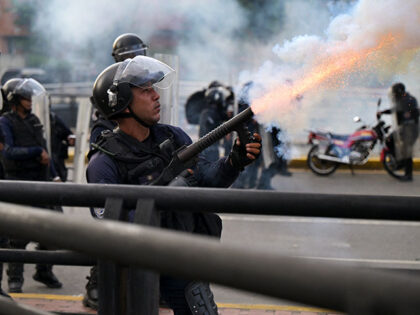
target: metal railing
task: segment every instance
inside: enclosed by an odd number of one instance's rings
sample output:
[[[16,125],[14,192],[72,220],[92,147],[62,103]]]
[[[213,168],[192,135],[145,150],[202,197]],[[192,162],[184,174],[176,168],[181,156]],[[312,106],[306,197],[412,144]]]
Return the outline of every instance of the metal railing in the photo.
[[[106,220],[88,220],[36,209],[4,203],[0,203],[0,230],[10,236],[29,239],[71,250],[100,259],[103,280],[109,281],[115,274],[115,268],[127,268],[129,274],[134,273],[136,279],[148,284],[149,292],[139,291],[137,287],[128,289],[124,300],[118,300],[121,279],[116,279],[114,285],[107,284],[108,291],[102,291],[101,296],[109,300],[100,307],[99,314],[129,314],[139,310],[138,314],[157,314],[158,273],[191,279],[207,281],[302,303],[354,314],[416,314],[420,308],[418,293],[420,289],[420,278],[406,275],[374,270],[369,270],[332,263],[311,261],[303,258],[288,257],[265,250],[224,244],[208,238],[149,227]],[[418,220],[419,197],[293,194],[271,192],[195,188],[152,187],[146,186],[58,184],[2,181],[0,185],[0,199],[27,204],[87,206],[105,207],[108,219],[120,218],[124,208],[136,209],[136,223],[155,225],[158,221],[158,210],[173,209],[189,211],[216,211],[220,213],[247,213],[307,216],[409,220]]]
[[[81,184],[13,181],[0,181],[0,201],[31,205],[60,205],[82,207],[103,207],[107,198],[123,199],[125,207],[135,208],[139,198],[153,199],[159,209],[168,210],[191,211],[269,215],[302,216],[333,218],[375,219],[388,220],[420,221],[420,213],[419,208],[420,196],[395,196],[338,194],[286,193],[270,191],[243,190],[235,189],[167,187],[122,185]]]

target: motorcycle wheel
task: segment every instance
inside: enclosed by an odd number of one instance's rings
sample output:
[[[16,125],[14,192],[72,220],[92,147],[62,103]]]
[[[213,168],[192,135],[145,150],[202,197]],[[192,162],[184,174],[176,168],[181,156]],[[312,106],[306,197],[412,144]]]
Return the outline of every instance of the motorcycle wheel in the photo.
[[[404,176],[405,175],[405,171],[403,167],[398,163],[394,155],[390,152],[386,152],[384,156],[383,164],[385,169],[388,173],[390,175],[393,177],[401,180]]]
[[[319,147],[318,145],[314,145],[310,150],[307,157],[307,164],[310,169],[316,174],[322,176],[327,176],[335,172],[339,165],[338,163],[330,161],[321,160],[316,156],[319,152]]]

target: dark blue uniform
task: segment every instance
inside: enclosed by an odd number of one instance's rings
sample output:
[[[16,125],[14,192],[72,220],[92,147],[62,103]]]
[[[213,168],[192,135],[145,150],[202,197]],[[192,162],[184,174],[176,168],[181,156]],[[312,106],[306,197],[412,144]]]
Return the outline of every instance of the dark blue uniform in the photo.
[[[184,145],[192,144],[190,137],[179,128],[167,125],[158,124],[151,127],[149,136],[142,143],[119,130],[113,132],[103,133],[101,139],[97,142],[98,148],[91,157],[87,170],[87,179],[89,183],[120,184],[128,184],[147,185],[157,178],[165,167],[169,164],[173,151]],[[162,217],[161,227],[219,237],[221,233],[221,220],[217,215],[211,214],[194,213],[190,214],[171,212],[163,212]],[[229,187],[238,176],[239,171],[232,167],[227,158],[222,158],[214,162],[210,162],[200,156],[194,169],[194,181],[198,187]],[[185,296],[185,289],[191,282],[166,276],[161,276],[161,294],[163,298],[174,311],[174,315],[191,314]],[[169,149],[160,145],[169,139],[170,144]]]
[[[15,112],[9,112],[0,117],[0,125],[4,138],[3,160],[5,171],[5,179],[37,180],[47,180],[47,168],[39,163],[38,159],[42,152],[46,147],[45,140],[42,135],[42,126],[38,118],[34,115],[30,114],[24,119],[20,118]]]
[[[238,170],[234,169],[226,158],[221,158],[214,162],[210,162],[201,156],[194,171],[194,176],[198,183],[198,186],[205,187],[229,187],[239,174]],[[121,177],[118,170],[118,166],[113,157],[103,152],[98,152],[92,156],[87,169],[87,180],[91,183],[105,183],[122,184],[126,183]],[[183,145],[188,145],[192,143],[191,138],[184,132],[180,128],[161,124],[151,127],[151,134],[149,138],[145,140],[146,145],[158,147],[158,145],[172,135],[176,150]],[[140,156],[148,155],[148,152],[144,152],[145,147],[135,139],[118,130],[115,134],[131,148],[134,152]],[[148,184],[159,175],[161,170],[157,169],[155,174],[147,174],[147,176],[140,178],[138,184]],[[165,167],[169,162],[167,159],[166,164],[161,166]]]

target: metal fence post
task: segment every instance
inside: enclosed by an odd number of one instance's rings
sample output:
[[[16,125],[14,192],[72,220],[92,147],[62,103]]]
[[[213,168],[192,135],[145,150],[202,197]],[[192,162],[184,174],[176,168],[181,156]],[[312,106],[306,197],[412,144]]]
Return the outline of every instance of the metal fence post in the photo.
[[[148,271],[130,266],[129,268],[128,279],[127,302],[129,315],[158,315],[159,311],[159,273]],[[152,226],[160,226],[160,217],[159,213],[155,208],[155,201],[152,199],[139,199],[137,202],[136,211],[134,221],[137,224]]]
[[[98,282],[99,304],[98,315],[121,315],[125,314],[125,299],[121,299],[121,266],[109,261],[99,260],[98,263]],[[104,214],[104,219],[114,220],[117,221],[121,219],[123,215],[123,200],[118,198],[107,198],[106,200]]]

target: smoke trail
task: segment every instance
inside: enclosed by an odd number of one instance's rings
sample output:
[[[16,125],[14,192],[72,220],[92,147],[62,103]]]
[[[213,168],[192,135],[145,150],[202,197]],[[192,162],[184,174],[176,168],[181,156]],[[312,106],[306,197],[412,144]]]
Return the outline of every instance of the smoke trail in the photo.
[[[374,77],[384,80],[415,67],[411,62],[417,60],[420,46],[420,3],[416,0],[407,0],[402,3],[396,0],[373,1],[361,0],[351,7],[347,13],[342,13],[333,18],[325,32],[325,36],[313,35],[301,35],[274,47],[273,52],[278,58],[275,62],[271,61],[264,63],[256,73],[249,73],[245,76],[253,79],[257,88],[251,89],[252,107],[257,114],[260,122],[268,123],[274,120],[292,126],[296,126],[297,114],[310,109],[311,105],[317,104],[317,99],[321,99],[324,92],[348,87],[356,82],[360,87],[366,84]]]

